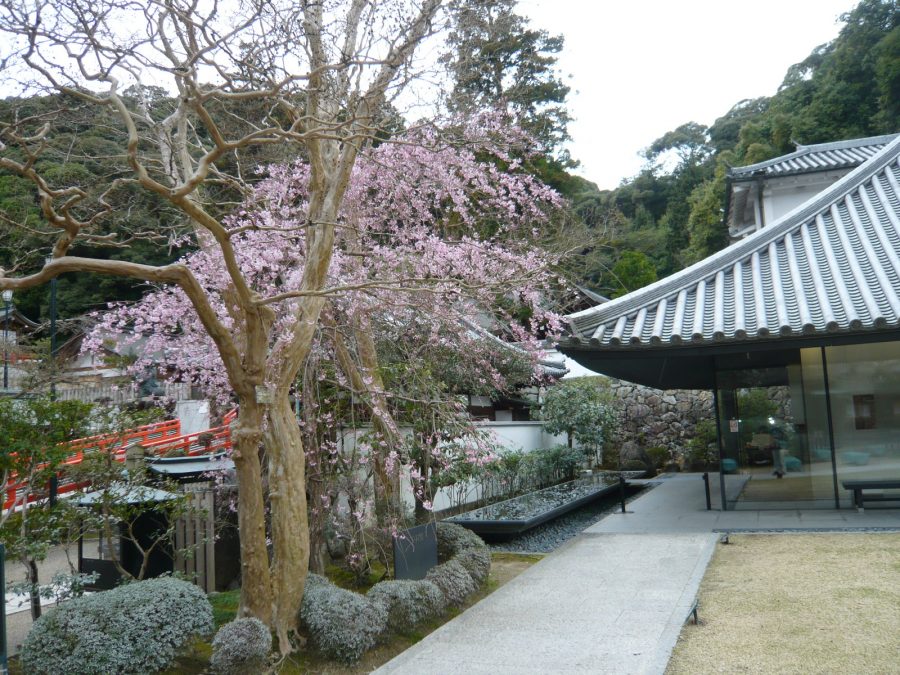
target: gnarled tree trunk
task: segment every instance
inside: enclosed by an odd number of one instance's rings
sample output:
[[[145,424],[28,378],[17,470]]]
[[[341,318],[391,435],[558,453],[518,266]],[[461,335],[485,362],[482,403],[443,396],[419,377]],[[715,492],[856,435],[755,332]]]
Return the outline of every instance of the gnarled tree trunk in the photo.
[[[310,544],[307,508],[304,449],[301,434],[286,392],[276,396],[268,411],[268,423],[266,430],[268,457],[269,492],[272,514],[273,557],[272,562],[272,589],[274,596],[272,620],[282,654],[291,650],[289,636],[296,631],[309,563]]]
[[[241,593],[240,616],[255,616],[267,624],[271,624],[273,612],[273,596],[265,527],[265,506],[259,453],[262,440],[263,410],[255,401],[242,401],[237,420],[232,429],[233,452],[238,484],[238,523],[240,535],[241,565]]]

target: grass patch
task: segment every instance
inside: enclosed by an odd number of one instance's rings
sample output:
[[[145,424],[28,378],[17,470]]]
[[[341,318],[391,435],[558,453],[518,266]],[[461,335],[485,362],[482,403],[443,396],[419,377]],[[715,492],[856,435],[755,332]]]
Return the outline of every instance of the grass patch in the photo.
[[[240,602],[240,590],[220,592],[213,593],[208,596],[213,609],[213,617],[216,631],[222,625],[232,620],[236,617]]]
[[[900,623],[900,570],[895,562],[900,556],[900,534],[837,534],[730,535],[730,545],[719,545],[700,587],[700,625],[685,625],[667,669],[667,675],[720,673],[897,673],[896,651],[897,639],[896,628]]]

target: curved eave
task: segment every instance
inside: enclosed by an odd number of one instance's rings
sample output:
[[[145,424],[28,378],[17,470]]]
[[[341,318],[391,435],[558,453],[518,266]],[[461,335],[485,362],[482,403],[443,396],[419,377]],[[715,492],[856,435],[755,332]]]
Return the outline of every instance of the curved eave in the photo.
[[[798,346],[828,346],[836,344],[852,344],[900,338],[900,325],[875,329],[838,330],[821,332],[778,334],[769,333],[764,335],[704,340],[649,341],[640,343],[628,342],[601,345],[595,341],[578,339],[573,337],[565,338],[558,343],[557,349],[568,356],[570,352],[599,351],[611,358],[617,358],[626,355],[640,356],[645,355],[683,353],[694,351],[716,353],[743,352],[752,349],[780,348],[786,345]]]
[[[669,344],[687,340],[766,338],[769,334],[800,335],[838,330],[883,329],[900,319],[900,186],[900,169],[897,165],[900,143],[900,136],[876,156],[770,226],[669,277],[604,304],[568,316],[573,337],[596,344],[616,347],[618,342]]]
[[[792,153],[753,164],[729,169],[728,175],[736,182],[756,179],[760,177],[777,177],[857,167],[879,152],[885,146],[897,138],[899,134],[886,135],[804,146],[798,144],[798,149]]]
[[[715,372],[720,369],[783,366],[798,362],[800,349],[871,343],[900,340],[900,328],[870,331],[839,331],[821,334],[760,339],[729,340],[692,343],[610,347],[599,348],[588,343],[566,340],[560,343],[559,350],[593,371],[632,382],[662,389],[711,389],[715,387]]]

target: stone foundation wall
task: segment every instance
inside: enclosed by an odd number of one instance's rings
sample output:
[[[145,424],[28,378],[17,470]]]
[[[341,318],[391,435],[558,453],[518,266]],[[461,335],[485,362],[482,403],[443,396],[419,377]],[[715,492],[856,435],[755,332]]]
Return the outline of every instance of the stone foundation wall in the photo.
[[[621,459],[644,459],[643,451],[652,447],[665,447],[675,458],[682,458],[688,442],[695,436],[695,428],[698,422],[705,419],[714,420],[714,409],[712,392],[705,390],[660,390],[610,378],[609,387],[614,397],[617,422],[611,438],[612,446],[621,450]],[[791,399],[789,387],[768,387],[768,398],[774,405],[773,415],[783,422],[792,423]]]
[[[609,387],[615,399],[617,423],[611,439],[614,447],[621,448],[627,444],[630,448],[634,443],[642,449],[653,447],[664,447],[677,457],[682,457],[689,440],[695,436],[695,426],[701,419],[714,419],[713,399],[711,391],[677,390],[660,390],[610,378]]]

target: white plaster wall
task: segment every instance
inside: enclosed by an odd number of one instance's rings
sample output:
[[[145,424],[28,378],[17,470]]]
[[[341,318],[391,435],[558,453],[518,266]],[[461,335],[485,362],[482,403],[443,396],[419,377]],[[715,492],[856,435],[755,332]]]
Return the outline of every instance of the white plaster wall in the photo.
[[[486,421],[475,424],[478,428],[487,432],[494,438],[498,446],[498,451],[511,450],[518,450],[529,451],[566,443],[566,435],[553,435],[545,432],[543,422],[537,421],[516,421],[512,422],[494,421]],[[371,432],[371,427],[362,427],[355,429],[346,429],[341,432],[342,444],[345,450],[349,451],[353,449],[357,438]],[[410,428],[404,427],[399,430],[404,436],[412,433]]]
[[[499,452],[510,451],[520,451],[529,452],[538,449],[566,443],[565,435],[553,435],[545,432],[543,422],[535,421],[504,422],[488,421],[476,425],[481,429],[486,431],[495,439]],[[451,494],[452,488],[442,488],[432,496],[433,510],[441,512],[454,504]],[[407,467],[403,467],[401,475],[401,493],[404,504],[411,510],[414,505],[414,496]],[[341,437],[345,451],[351,451],[358,438],[368,433],[372,429],[364,428],[343,430]],[[479,486],[474,484],[467,488],[463,501],[466,504],[475,502],[482,498]],[[412,433],[409,428],[402,428],[400,433],[407,434]]]
[[[769,180],[763,190],[763,206],[766,228],[783,216],[809,200],[830,186],[845,175],[849,171],[831,171]]]
[[[501,449],[530,451],[555,445],[567,443],[565,435],[554,436],[544,431],[544,423],[539,421],[517,421],[513,422],[493,421],[480,423],[478,427],[487,431],[494,438]]]
[[[827,185],[818,184],[813,186],[806,186],[777,190],[766,189],[764,199],[764,210],[766,227],[770,225],[783,216],[810,199],[823,190]]]

